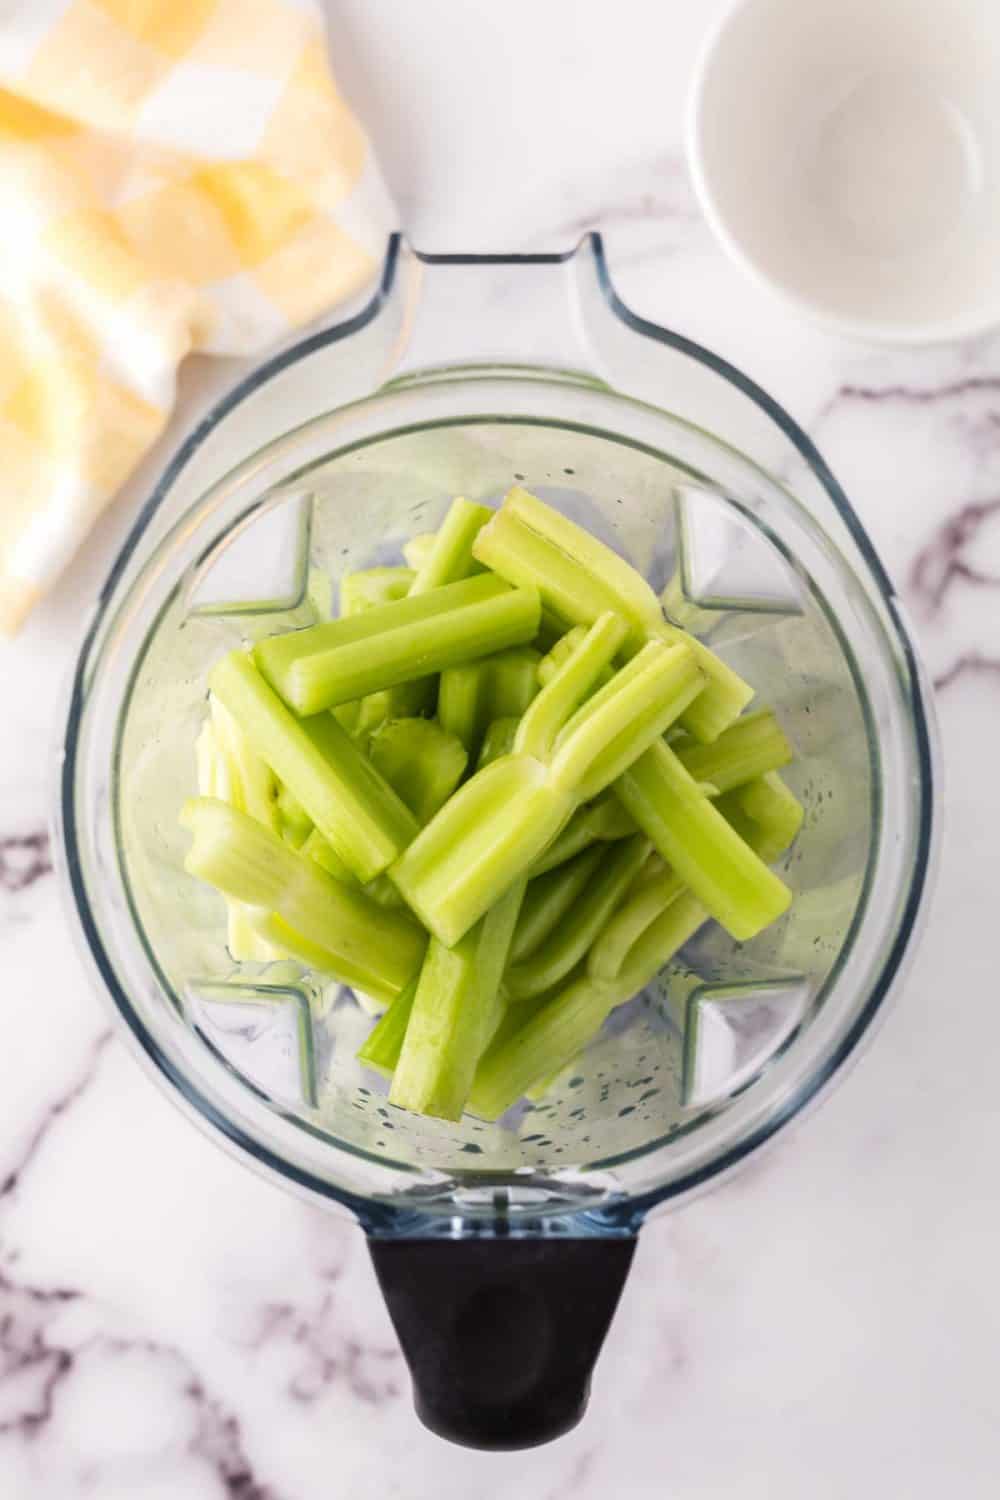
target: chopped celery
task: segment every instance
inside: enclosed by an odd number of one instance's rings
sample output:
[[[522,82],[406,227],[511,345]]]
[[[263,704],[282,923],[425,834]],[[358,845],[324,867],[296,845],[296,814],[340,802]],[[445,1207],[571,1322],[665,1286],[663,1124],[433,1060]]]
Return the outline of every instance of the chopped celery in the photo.
[[[406,597],[416,576],[411,568],[395,566],[382,566],[348,573],[341,578],[339,586],[339,610],[341,617],[352,617],[384,604]]]
[[[551,871],[531,880],[528,884],[511,949],[511,959],[514,964],[519,964],[533,955],[575,906],[602,858],[602,850],[590,848]]]
[[[313,830],[314,825],[302,806],[287,787],[282,786],[278,792],[277,806],[282,837],[296,849],[301,848]]]
[[[460,740],[472,756],[478,754],[482,739],[490,723],[498,718],[521,717],[538,692],[537,672],[540,656],[532,647],[522,646],[444,670],[440,675],[437,714],[440,724]]]
[[[743,841],[684,768],[674,751],[660,739],[643,754],[616,783],[616,794],[659,853],[707,909],[733,937],[740,941],[748,940],[786,911],[792,895],[785,885]]]
[[[401,549],[407,566],[415,571],[422,567],[426,560],[435,541],[435,533],[431,532],[417,534],[404,543]]]
[[[210,699],[210,709],[214,727],[217,750],[226,762],[231,794],[226,800],[276,831],[280,821],[277,803],[278,787],[272,770],[252,747],[238,720],[214,693]]]
[[[604,859],[584,889],[573,909],[549,936],[543,946],[530,957],[509,967],[505,976],[505,986],[512,1001],[530,998],[550,990],[566,978],[581,960],[624,898],[650,852],[649,840],[637,835],[614,846]]]
[[[457,497],[453,502],[419,567],[411,589],[411,594],[418,595],[465,578],[477,571],[479,566],[473,557],[473,545],[479,532],[494,513],[487,507]]]
[[[587,633],[587,627],[579,625],[560,635],[549,650],[542,658],[538,667],[538,681],[544,687],[584,641]],[[607,668],[604,674],[604,681],[610,677],[611,669]],[[599,687],[604,682],[598,681]]]
[[[772,771],[747,782],[719,799],[719,808],[744,839],[752,845],[765,863],[771,863],[789,847],[799,832],[804,816],[803,806],[776,772]]]
[[[480,1053],[486,998],[479,989],[477,958],[479,932],[475,928],[451,949],[432,936],[418,981],[406,1031],[389,1094],[390,1103],[414,1111],[456,1121],[462,1114]]]
[[[280,838],[254,819],[214,799],[193,799],[185,804],[180,821],[195,835],[184,865],[188,872],[236,899],[274,912],[295,932],[330,955],[329,973],[388,1002],[410,980],[422,958],[427,937],[408,914],[386,911],[363,894],[329,876],[316,862],[290,849]]]
[[[565,629],[563,624],[558,618],[543,607],[541,612],[539,628],[533,643],[536,649],[543,655],[549,652],[561,637]]]
[[[434,721],[417,718],[393,719],[382,725],[368,740],[368,751],[370,759],[385,779],[395,789],[422,827],[438,811],[460,782],[468,760],[467,752],[458,738]]]
[[[518,875],[523,875],[561,829],[579,801],[601,790],[605,755],[614,775],[658,736],[702,682],[687,648],[652,643],[644,649],[642,662],[615,675],[624,681],[619,698],[613,684],[602,691],[600,707],[569,735],[559,736],[561,722],[552,705],[557,703],[562,716],[572,713],[579,693],[561,690],[563,676],[585,691],[586,677],[577,672],[578,656],[596,666],[601,654],[589,650],[589,642],[610,639],[605,621],[597,621],[580,648],[538,696],[521,721],[513,754],[492,763],[460,788],[395,864],[390,875],[408,903],[440,941],[454,945]],[[541,750],[560,736],[550,765],[520,749],[522,739]]]
[[[487,1002],[484,1008],[480,1055],[492,1041],[504,1015],[506,998],[502,983],[503,976],[508,964],[528,882],[523,878],[517,879],[489,910],[479,926],[480,937],[477,954],[478,984]]]
[[[395,859],[418,830],[413,815],[330,714],[299,722],[262,678],[247,655],[238,649],[218,662],[210,675],[211,689],[237,719],[250,744],[299,801],[309,817],[347,865],[363,880],[373,879]]]
[[[636,825],[612,791],[607,791],[575,812],[563,830],[532,867],[532,876],[538,876],[560,865],[597,842],[612,842],[628,836],[636,831]]]
[[[593,978],[612,980],[620,974],[634,945],[647,929],[685,889],[679,879],[654,853],[650,858],[621,905],[606,922],[590,949],[587,961],[588,971]]]
[[[710,744],[692,743],[674,745],[678,758],[692,777],[698,782],[712,784],[718,793],[722,793],[789,763],[793,757],[792,748],[771,710],[763,709],[740,717]]]
[[[254,648],[259,668],[286,701],[299,714],[314,714],[321,710],[532,639],[538,625],[539,603],[536,591],[512,588],[489,573],[369,610],[363,614],[267,639]]]
[[[509,717],[494,720],[488,727],[484,735],[477,762],[477,770],[481,770],[485,767],[501,757],[511,753],[520,719]]]
[[[699,740],[711,741],[738,716],[752,696],[752,689],[702,642],[666,621],[654,591],[631,565],[576,524],[522,489],[510,490],[503,505],[476,540],[474,555],[501,576],[523,587],[536,586],[543,606],[570,625],[589,624],[602,612],[612,610],[629,622],[628,650],[634,652],[648,639],[686,642],[694,652],[706,680],[705,690],[686,709],[683,722]]]
[[[412,1009],[418,980],[414,979],[402,989],[378,1021],[357,1054],[358,1060],[390,1077],[398,1062]]]
[[[560,731],[593,688],[598,676],[607,666],[619,649],[626,633],[625,623],[618,616],[609,613],[600,616],[566,656],[524,714],[515,741],[515,752],[546,759],[551,754]]]
[[[399,908],[404,904],[392,882],[383,874],[364,884],[353,874],[318,830],[314,828],[298,851],[312,859],[336,879],[363,892],[380,906],[387,908]]]

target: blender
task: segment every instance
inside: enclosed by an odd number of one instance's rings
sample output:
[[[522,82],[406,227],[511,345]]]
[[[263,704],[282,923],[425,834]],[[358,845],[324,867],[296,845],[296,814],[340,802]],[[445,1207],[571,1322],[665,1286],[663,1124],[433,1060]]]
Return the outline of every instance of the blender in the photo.
[[[894,590],[849,502],[809,439],[769,395],[711,351],[633,314],[614,292],[598,235],[563,256],[429,256],[393,237],[374,296],[357,315],[282,352],[244,381],[197,426],[166,471],[115,563],[90,621],[71,685],[58,801],[64,872],[87,959],[133,1047],[176,1101],[214,1138],[279,1183],[353,1215],[367,1236],[376,1272],[409,1364],[419,1416],[436,1433],[473,1447],[519,1447],[552,1439],[576,1423],[644,1220],[729,1173],[821,1094],[857,1050],[906,968],[925,904],[934,850],[934,752],[929,692]],[[194,742],[205,710],[207,670],[229,648],[316,620],[318,594],[346,572],[396,559],[404,540],[435,528],[454,495],[495,503],[513,483],[529,487],[622,553],[660,590],[668,615],[708,641],[771,704],[797,752],[785,775],[806,809],[802,831],[778,868],[794,893],[789,913],[751,942],[738,945],[714,924],[702,930],[538,1101],[495,1122],[427,1120],[388,1106],[385,1084],[355,1060],[370,1021],[351,995],[294,964],[235,964],[226,950],[223,904],[184,873],[179,807],[196,789]]]

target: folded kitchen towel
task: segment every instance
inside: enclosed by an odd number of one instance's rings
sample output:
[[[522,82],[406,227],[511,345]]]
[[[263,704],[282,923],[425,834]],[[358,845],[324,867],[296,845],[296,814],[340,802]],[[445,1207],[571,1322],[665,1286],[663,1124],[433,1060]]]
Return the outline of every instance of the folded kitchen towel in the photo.
[[[311,0],[8,0],[0,6],[0,632],[10,633],[67,560],[103,506],[163,428],[173,403],[177,366],[188,351],[251,355],[360,287],[372,270],[393,214],[366,140],[330,76],[322,21]]]

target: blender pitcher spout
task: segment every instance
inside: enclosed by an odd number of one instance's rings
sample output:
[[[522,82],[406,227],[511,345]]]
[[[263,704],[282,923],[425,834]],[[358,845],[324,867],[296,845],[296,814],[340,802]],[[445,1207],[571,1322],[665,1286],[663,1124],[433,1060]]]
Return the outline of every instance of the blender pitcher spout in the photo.
[[[599,1228],[581,1218],[559,1226],[559,1233],[532,1235],[498,1234],[496,1223],[484,1235],[459,1222],[459,1234],[398,1238],[390,1234],[371,1234],[369,1247],[376,1275],[411,1373],[416,1414],[428,1429],[450,1442],[478,1449],[511,1450],[541,1445],[571,1430],[585,1414],[594,1366],[611,1323],[635,1252],[636,1233]]]

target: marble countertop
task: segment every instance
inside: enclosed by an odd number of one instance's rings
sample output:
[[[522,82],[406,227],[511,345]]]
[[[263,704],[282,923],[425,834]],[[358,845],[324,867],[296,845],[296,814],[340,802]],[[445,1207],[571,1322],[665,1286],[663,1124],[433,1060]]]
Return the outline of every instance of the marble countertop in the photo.
[[[69,938],[45,832],[52,797],[50,751],[81,619],[147,484],[203,391],[237,372],[189,368],[174,429],[17,641],[0,652],[6,711],[0,746],[0,944],[7,1037],[0,1062],[0,1494],[12,1500],[298,1500],[376,1492],[409,1500],[555,1500],[566,1497],[774,1500],[874,1495],[995,1497],[1000,1479],[1000,1297],[997,1293],[1000,1011],[993,958],[1000,803],[1000,337],[906,353],[848,344],[807,326],[742,278],[712,242],[691,195],[678,142],[685,80],[713,6],[690,0],[575,3],[328,0],[341,81],[367,121],[414,243],[432,250],[564,249],[590,224],[602,226],[619,291],[638,310],[717,348],[782,400],[815,438],[859,510],[915,619],[938,694],[945,767],[945,830],[938,893],[922,947],[898,1002],[866,1056],[822,1106],[724,1187],[646,1228],[582,1427],[544,1450],[499,1457],[465,1452],[434,1440],[413,1417],[406,1374],[358,1230],[267,1185],[203,1141],[112,1038]]]

